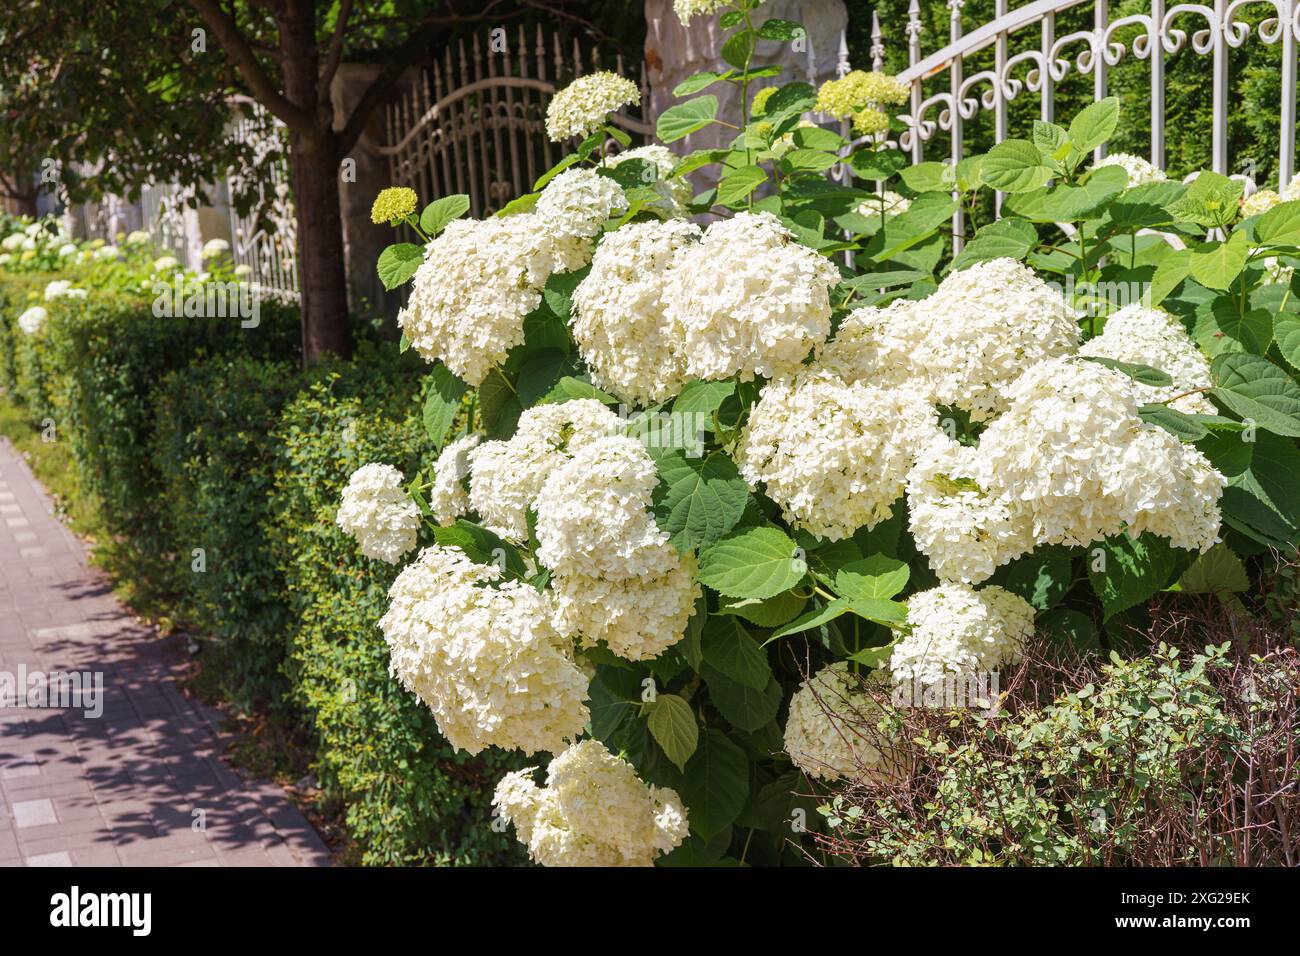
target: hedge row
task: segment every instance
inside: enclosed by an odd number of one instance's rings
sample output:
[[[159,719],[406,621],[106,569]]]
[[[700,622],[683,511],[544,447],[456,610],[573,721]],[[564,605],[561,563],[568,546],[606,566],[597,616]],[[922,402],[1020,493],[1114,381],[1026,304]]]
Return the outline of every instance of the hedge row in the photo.
[[[315,742],[315,772],[327,796],[341,806],[364,863],[470,864],[518,861],[518,844],[491,828],[490,788],[509,762],[504,756],[457,756],[439,735],[430,713],[388,676],[386,648],[377,625],[395,569],[363,557],[333,523],[338,497],[352,470],[370,460],[385,461],[409,472],[432,451],[420,422],[419,363],[389,344],[365,343],[354,361],[300,369],[296,311],[264,303],[258,328],[242,329],[236,319],[156,318],[147,299],[95,289],[87,299],[49,302],[49,319],[34,337],[21,332],[15,320],[54,275],[0,275],[0,386],[37,424],[53,418],[57,440],[71,444],[79,493],[114,543],[129,550],[131,560],[114,562],[113,569],[133,591],[145,590],[168,615],[189,625],[202,639],[204,668],[236,706],[270,709],[301,726]]]

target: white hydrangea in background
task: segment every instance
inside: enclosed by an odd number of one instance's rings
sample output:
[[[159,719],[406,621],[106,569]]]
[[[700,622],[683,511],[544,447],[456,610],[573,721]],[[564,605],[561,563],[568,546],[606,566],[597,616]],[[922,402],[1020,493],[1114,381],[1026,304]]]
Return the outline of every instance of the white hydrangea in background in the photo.
[[[858,384],[846,384],[831,375],[813,370],[793,379],[770,382],[753,409],[736,454],[742,476],[754,487],[763,482],[767,493],[793,525],[834,541],[848,536],[861,527],[870,527],[889,516],[892,504],[903,494],[906,478],[920,447],[937,428],[937,413],[922,397],[903,389],[887,389]]]
[[[487,441],[470,452],[470,501],[486,527],[511,542],[520,543],[528,539],[527,514],[551,471],[566,461],[572,454],[599,438],[613,434],[621,428],[622,422],[612,411],[595,399],[580,399],[562,403],[538,405],[522,412],[515,433],[508,441]]]
[[[1061,296],[1021,263],[1006,257],[976,264],[946,277],[933,294],[920,301],[897,300],[883,308],[862,308],[849,315],[820,360],[849,381],[914,389],[936,404],[966,409],[975,421],[986,420],[1006,407],[1005,389],[1027,367],[1045,359],[1074,352],[1079,342],[1078,324]]]
[[[201,257],[204,261],[219,258],[230,251],[230,244],[225,239],[215,238],[204,243],[201,250]]]
[[[1286,202],[1295,201],[1300,201],[1300,175],[1291,179],[1286,186],[1280,190],[1280,194],[1282,201]]]
[[[38,333],[48,317],[48,313],[43,307],[33,306],[24,311],[17,320],[19,327],[26,335],[34,335]]]
[[[471,387],[478,387],[491,369],[501,364],[511,348],[524,342],[524,317],[541,302],[541,288],[553,272],[581,267],[589,256],[588,241],[550,232],[535,215],[523,214],[483,220],[456,219],[428,245],[424,260],[414,275],[409,302],[397,319],[412,347],[429,361],[441,361]]]
[[[729,0],[674,0],[674,10],[680,22],[684,25],[688,25],[691,19],[697,16],[708,16],[720,10],[731,6]]]
[[[606,123],[608,115],[626,106],[640,104],[640,90],[633,81],[608,71],[599,71],[579,77],[552,97],[546,116],[546,131],[552,142],[561,142],[570,138],[586,138]]]
[[[74,288],[71,280],[59,279],[50,281],[46,286],[44,292],[44,301],[48,302],[63,298],[86,298],[88,293],[85,289]]]
[[[1001,493],[997,488],[982,487],[978,482],[980,448],[961,445],[941,431],[935,431],[930,441],[923,446],[907,481],[909,527],[918,550],[925,555],[931,568],[941,579],[976,584],[990,576],[999,566],[1033,550],[1035,543],[1028,506]]]
[[[769,213],[744,213],[709,224],[700,242],[687,247],[679,255],[665,294],[669,319],[682,329],[688,375],[705,380],[726,378],[738,373],[743,381],[759,375],[771,378],[795,371],[810,351],[824,342],[830,330],[829,288],[840,280],[839,272],[829,260],[797,242],[791,232]]]
[[[518,836],[535,862],[547,866],[650,866],[661,854],[669,852],[684,840],[688,831],[687,814],[675,790],[643,784],[631,764],[608,751],[599,741],[588,739],[575,744],[553,759],[546,771],[546,786],[540,787],[532,780],[536,767],[507,774],[496,787],[493,802],[503,820],[514,825]]]
[[[1099,162],[1095,164],[1095,169],[1107,166],[1118,166],[1124,169],[1128,177],[1128,188],[1133,188],[1137,186],[1167,181],[1167,177],[1164,171],[1155,167],[1147,160],[1135,155],[1120,152],[1107,155]]]
[[[1259,189],[1248,196],[1242,201],[1241,210],[1241,217],[1246,218],[1265,213],[1284,200],[1279,193],[1270,189]]]
[[[343,531],[355,538],[361,551],[365,556],[394,564],[416,546],[420,519],[419,508],[406,492],[402,473],[388,464],[370,463],[354,471],[342,495],[342,500],[337,512],[336,522]]]
[[[589,168],[572,168],[562,172],[545,185],[537,201],[535,211],[541,227],[559,235],[587,238],[597,235],[606,221],[614,211],[626,208],[627,201],[622,189],[616,181]]]
[[[1205,551],[1218,540],[1219,514],[1218,501],[1225,481],[1199,451],[1139,417],[1136,393],[1128,376],[1096,363],[1071,358],[1046,361],[1029,369],[1009,390],[1011,405],[1006,413],[993,421],[981,436],[974,477],[983,488],[1000,488],[1005,495],[1029,505],[1036,542],[1082,546],[1128,528],[1152,527],[1152,522],[1178,530],[1175,545]]]
[[[886,219],[901,214],[910,208],[912,201],[891,190],[885,190],[864,201],[857,207],[858,214],[868,217],[879,217],[883,214]]]
[[[880,738],[875,726],[883,712],[869,691],[872,686],[887,693],[887,675],[882,669],[872,672],[867,688],[851,671],[849,661],[839,661],[823,667],[817,674],[804,681],[791,699],[783,737],[785,750],[797,768],[812,777],[828,781],[859,777],[864,774],[885,774],[889,772],[888,761],[876,745]]]
[[[663,401],[679,393],[688,380],[681,332],[665,315],[664,292],[666,277],[679,251],[696,242],[702,233],[700,227],[686,220],[650,221],[628,225],[604,237],[593,257],[591,270],[574,292],[572,330],[582,356],[591,370],[593,383],[623,400],[640,406]]]
[[[657,168],[658,178],[654,185],[660,199],[654,206],[671,217],[680,218],[687,214],[686,207],[692,199],[692,185],[686,177],[670,178],[680,158],[666,146],[652,144],[626,150],[605,159],[605,165],[612,169],[624,161],[639,159],[653,164]]]
[[[896,682],[930,685],[947,678],[961,678],[979,672],[990,672],[1020,660],[1026,640],[1033,635],[1034,609],[1024,599],[1000,587],[992,586],[976,589],[966,584],[946,582],[934,588],[914,594],[907,599],[907,629],[893,648],[889,666],[890,673]]]
[[[1216,414],[1216,409],[1203,394],[1183,394],[1213,384],[1209,361],[1193,342],[1181,322],[1166,312],[1134,303],[1108,316],[1101,334],[1083,345],[1079,354],[1150,366],[1169,375],[1174,383],[1169,386],[1152,386],[1137,382],[1132,383],[1143,403],[1165,402],[1180,395],[1171,407],[1185,413]]]
[[[157,273],[175,272],[180,266],[179,261],[173,256],[168,255],[160,257],[153,262],[153,271]]]
[[[433,483],[429,493],[429,505],[435,521],[441,525],[449,525],[470,509],[470,499],[464,483],[469,474],[469,452],[477,446],[483,437],[479,434],[471,434],[448,444],[437,459]]]
[[[474,564],[460,549],[435,546],[425,550],[397,576],[389,592],[390,607],[379,623],[390,649],[390,669],[403,685],[429,706],[441,732],[454,747],[476,754],[489,745],[531,752],[558,752],[581,733],[588,720],[587,678],[574,662],[565,641],[551,626],[552,608],[548,597],[524,582],[504,581],[499,567]]]

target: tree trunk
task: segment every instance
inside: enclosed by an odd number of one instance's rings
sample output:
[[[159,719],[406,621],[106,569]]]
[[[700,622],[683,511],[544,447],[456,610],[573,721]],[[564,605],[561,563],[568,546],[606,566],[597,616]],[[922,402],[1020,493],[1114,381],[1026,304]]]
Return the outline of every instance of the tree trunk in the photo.
[[[352,332],[348,312],[342,222],[340,210],[339,163],[333,133],[322,136],[323,143],[313,143],[298,135],[291,136],[290,155],[297,226],[298,265],[302,303],[303,359],[309,363],[317,361],[329,352],[345,358],[352,352]]]

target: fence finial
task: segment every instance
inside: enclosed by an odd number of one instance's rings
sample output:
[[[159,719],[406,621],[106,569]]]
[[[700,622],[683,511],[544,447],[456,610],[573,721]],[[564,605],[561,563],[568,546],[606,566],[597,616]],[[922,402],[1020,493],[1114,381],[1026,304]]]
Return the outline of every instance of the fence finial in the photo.
[[[846,31],[841,30],[837,58],[836,74],[838,78],[842,78],[848,74],[851,70],[850,55],[847,42]],[[811,50],[811,41],[808,46]]]
[[[872,11],[871,44],[869,52],[872,58],[872,70],[878,72],[883,70],[885,50],[883,43],[883,37],[877,11]]]
[[[923,31],[923,25],[920,18],[920,11],[919,0],[910,0],[908,11],[908,21],[905,34],[909,37],[909,48],[914,48],[919,52],[920,36]]]

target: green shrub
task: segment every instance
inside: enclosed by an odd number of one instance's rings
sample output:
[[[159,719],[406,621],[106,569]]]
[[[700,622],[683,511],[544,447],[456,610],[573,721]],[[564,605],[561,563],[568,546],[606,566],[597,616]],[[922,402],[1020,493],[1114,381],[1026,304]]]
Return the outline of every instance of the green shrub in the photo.
[[[296,695],[307,710],[319,740],[316,770],[323,789],[346,804],[347,824],[365,863],[489,864],[520,860],[519,846],[508,834],[494,831],[489,800],[496,779],[519,764],[516,755],[457,753],[442,740],[430,711],[388,675],[388,651],[377,623],[387,607],[387,590],[398,569],[360,556],[353,541],[333,523],[340,494],[354,468],[371,461],[387,462],[410,473],[433,452],[420,420],[418,364],[362,358],[358,365],[341,366],[310,387],[287,409],[277,434],[284,454],[275,487],[276,541],[295,624],[291,667]]]
[[[291,363],[220,356],[202,359],[165,377],[155,395],[157,430],[153,439],[153,459],[160,477],[159,509],[162,531],[177,559],[172,564],[185,618],[205,640],[205,670],[216,672],[223,695],[243,708],[258,704],[275,708],[289,695],[282,672],[289,620],[283,581],[271,550],[271,494],[278,449],[271,433],[278,415],[302,385],[304,373]]]
[[[17,352],[20,342],[25,336],[16,323],[18,318],[29,306],[37,305],[48,276],[28,274],[7,273],[0,273],[0,384],[7,392],[20,400]]]

